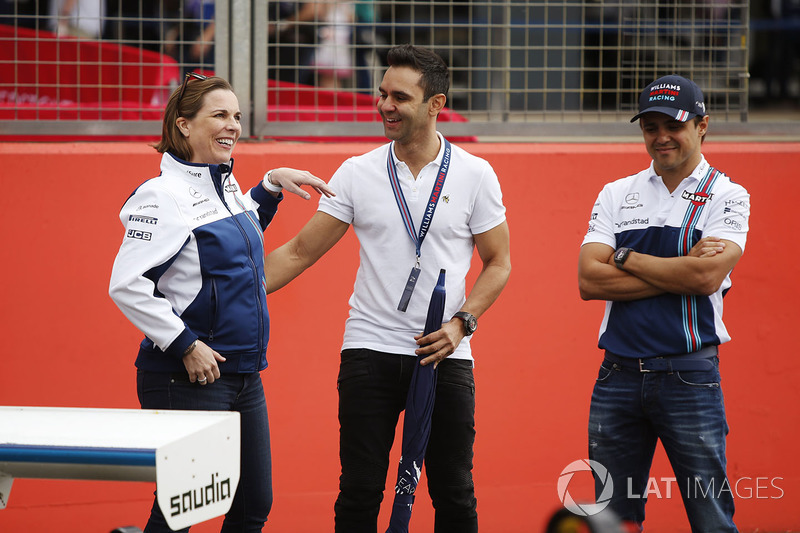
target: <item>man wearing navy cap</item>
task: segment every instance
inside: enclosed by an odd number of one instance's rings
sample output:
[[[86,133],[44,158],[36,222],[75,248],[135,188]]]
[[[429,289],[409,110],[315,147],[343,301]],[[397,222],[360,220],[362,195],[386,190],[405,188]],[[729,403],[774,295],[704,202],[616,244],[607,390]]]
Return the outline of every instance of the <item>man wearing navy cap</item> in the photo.
[[[725,441],[728,430],[720,382],[718,347],[731,339],[722,320],[723,297],[731,287],[730,274],[745,249],[750,208],[747,190],[707,163],[700,149],[709,124],[702,92],[693,81],[672,74],[653,81],[641,92],[637,116],[651,163],[648,169],[607,184],[597,197],[579,255],[579,288],[582,299],[607,301],[598,344],[605,354],[592,395],[589,422],[589,457],[606,468],[614,485],[609,505],[621,518],[642,528],[650,468],[657,441],[661,440],[676,476],[662,489],[681,495],[693,532],[735,532],[732,486],[726,475]],[[599,500],[607,483],[599,478],[595,481]]]

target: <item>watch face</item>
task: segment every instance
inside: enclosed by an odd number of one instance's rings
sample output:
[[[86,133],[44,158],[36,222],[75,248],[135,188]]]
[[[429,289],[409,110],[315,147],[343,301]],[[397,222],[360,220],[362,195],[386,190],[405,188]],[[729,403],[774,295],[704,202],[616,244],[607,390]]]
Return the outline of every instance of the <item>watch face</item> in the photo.
[[[624,247],[617,250],[614,255],[614,259],[615,263],[619,266],[625,262],[632,249]]]
[[[453,316],[459,318],[463,321],[465,333],[467,335],[471,335],[477,328],[477,318],[474,316],[466,312],[458,312]]]
[[[465,325],[468,333],[469,334],[473,333],[477,328],[477,319],[473,316],[471,317],[470,317],[465,321]]]

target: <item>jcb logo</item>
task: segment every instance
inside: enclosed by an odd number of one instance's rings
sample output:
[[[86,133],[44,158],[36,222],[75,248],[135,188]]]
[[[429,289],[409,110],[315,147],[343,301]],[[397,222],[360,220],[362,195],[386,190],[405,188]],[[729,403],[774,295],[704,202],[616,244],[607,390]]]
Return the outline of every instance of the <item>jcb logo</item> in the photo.
[[[152,233],[150,232],[139,230],[129,229],[127,232],[127,237],[132,238],[150,241],[152,237]]]

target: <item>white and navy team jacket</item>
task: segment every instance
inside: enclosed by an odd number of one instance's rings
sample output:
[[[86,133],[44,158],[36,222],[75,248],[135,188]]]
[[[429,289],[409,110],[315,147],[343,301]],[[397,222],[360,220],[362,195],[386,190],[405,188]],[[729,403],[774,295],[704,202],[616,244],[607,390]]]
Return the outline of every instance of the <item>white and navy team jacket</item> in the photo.
[[[141,344],[136,362],[137,368],[150,371],[183,372],[182,352],[197,338],[228,359],[218,364],[222,373],[251,373],[267,368],[266,352],[269,336],[269,315],[267,311],[263,233],[276,211],[282,196],[275,198],[260,185],[243,194],[232,172],[233,160],[227,165],[208,165],[187,163],[166,152],[161,159],[161,175],[145,182],[126,201],[120,213],[125,235],[113,267],[109,290],[110,296],[129,320],[146,336]]]
[[[750,201],[747,191],[724,174],[713,168],[703,159],[694,171],[670,194],[652,167],[635,175],[607,184],[598,196],[583,243],[597,242],[606,244],[614,249],[629,247],[639,252],[660,257],[684,256],[703,236],[714,236],[733,241],[744,251],[749,227]],[[708,346],[723,344],[731,339],[722,320],[724,296],[731,287],[730,272],[716,293],[709,296],[699,295],[664,294],[639,300],[607,302],[599,337],[599,347],[625,357],[638,358],[689,353]]]

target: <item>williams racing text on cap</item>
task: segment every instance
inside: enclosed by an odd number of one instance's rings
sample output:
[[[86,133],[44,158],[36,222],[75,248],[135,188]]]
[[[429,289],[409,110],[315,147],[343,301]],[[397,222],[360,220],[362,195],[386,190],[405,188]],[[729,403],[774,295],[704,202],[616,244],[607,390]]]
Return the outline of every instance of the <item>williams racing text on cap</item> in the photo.
[[[658,112],[666,114],[682,123],[696,116],[706,116],[703,94],[699,87],[692,81],[683,77],[675,75],[670,75],[659,78],[648,85],[641,93],[639,99],[639,112],[630,120],[633,122],[640,118],[646,112]]]

